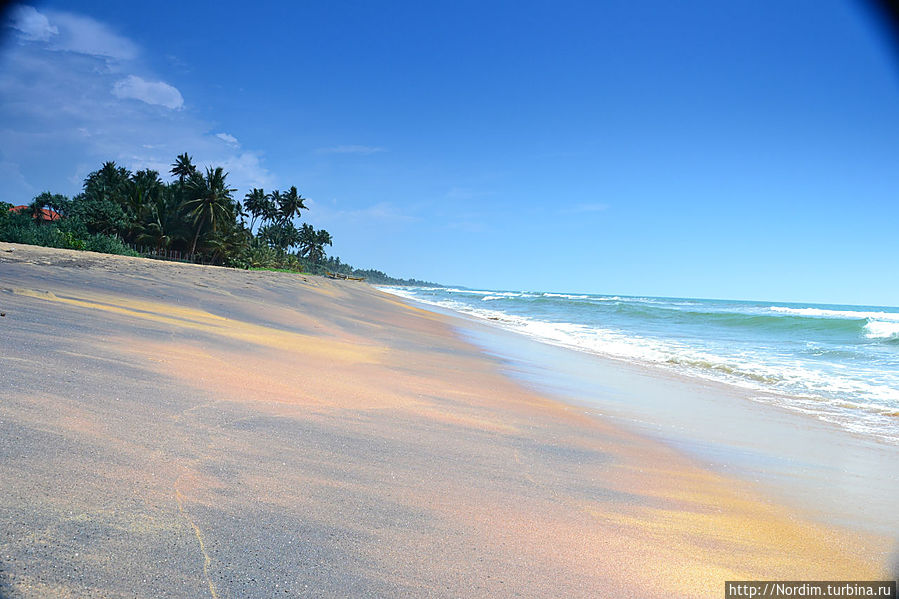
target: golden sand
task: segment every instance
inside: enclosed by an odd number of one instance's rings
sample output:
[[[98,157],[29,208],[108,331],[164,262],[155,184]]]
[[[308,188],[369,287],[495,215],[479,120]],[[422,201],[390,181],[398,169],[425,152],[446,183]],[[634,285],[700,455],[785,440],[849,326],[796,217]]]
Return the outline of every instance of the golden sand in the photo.
[[[449,319],[420,310],[362,284],[275,273],[249,273],[14,246],[15,259],[0,264],[0,297],[11,318],[34,309],[57,322],[85,324],[67,332],[53,355],[5,355],[6,360],[43,360],[49,374],[61,364],[81,363],[103,381],[129,368],[147,380],[130,393],[180,402],[151,415],[139,413],[148,400],[119,411],[116,381],[77,392],[60,383],[58,392],[21,393],[0,408],[0,418],[114,451],[119,458],[92,482],[94,490],[122,484],[140,503],[110,513],[84,494],[64,495],[44,479],[84,456],[59,457],[39,473],[3,465],[0,492],[20,487],[41,488],[52,504],[88,519],[115,521],[136,543],[171,534],[174,521],[199,552],[190,571],[211,596],[229,596],[228,582],[215,576],[225,561],[214,548],[227,527],[207,511],[214,508],[252,525],[254,508],[265,505],[296,521],[339,527],[361,539],[346,548],[347,567],[377,585],[402,585],[408,592],[452,596],[645,596],[722,597],[725,579],[777,579],[786,580],[877,579],[886,577],[889,540],[814,522],[774,502],[749,483],[708,471],[666,446],[615,427],[575,407],[535,393],[500,374],[498,364],[452,334]],[[24,596],[36,596],[61,581],[39,582],[32,570],[13,579]],[[0,542],[1,551],[20,551],[28,540]],[[53,264],[62,258],[84,265],[73,277],[70,264]],[[27,340],[25,325],[11,333]],[[124,501],[112,487],[109,502]],[[146,439],[128,433],[148,430]]]

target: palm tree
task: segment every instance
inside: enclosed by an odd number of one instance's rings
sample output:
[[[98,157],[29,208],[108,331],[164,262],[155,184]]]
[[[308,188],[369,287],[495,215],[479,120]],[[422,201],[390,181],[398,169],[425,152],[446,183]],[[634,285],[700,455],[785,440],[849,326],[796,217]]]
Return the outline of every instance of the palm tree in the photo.
[[[256,220],[268,210],[268,206],[270,202],[270,195],[265,193],[263,189],[259,188],[254,188],[251,192],[247,193],[244,199],[244,206],[253,218],[250,225],[251,232],[255,224]]]
[[[292,222],[282,222],[280,223],[274,223],[260,227],[257,237],[267,242],[269,246],[283,253],[291,247],[299,244],[301,240],[300,232]]]
[[[139,243],[155,244],[157,254],[170,245],[181,221],[177,205],[168,199],[172,196],[172,188],[164,188],[163,192],[156,197],[150,207],[148,219],[137,239]]]
[[[240,224],[241,228],[245,228],[246,226],[245,220],[248,215],[248,213],[245,208],[240,201],[233,200],[232,203],[232,207],[234,214],[235,222]]]
[[[151,191],[148,189],[138,184],[132,184],[127,197],[126,213],[128,214],[127,232],[127,237],[129,241],[136,239],[142,230],[151,210]]]
[[[86,195],[101,200],[109,200],[121,205],[127,204],[126,196],[131,179],[131,172],[123,167],[118,167],[114,161],[106,161],[99,170],[89,173],[84,182],[83,190]]]
[[[283,201],[283,196],[279,190],[275,190],[269,194],[269,200],[265,205],[262,217],[263,222],[270,222],[274,223],[280,221],[280,207]]]
[[[283,222],[291,220],[294,215],[300,216],[300,210],[308,209],[304,203],[305,199],[300,196],[296,187],[292,185],[288,192],[279,198],[278,209],[278,217]]]
[[[325,256],[324,245],[332,246],[332,238],[329,232],[323,229],[321,229],[315,232],[315,244],[313,260],[317,262],[321,261]]]
[[[324,245],[332,245],[332,237],[326,230],[322,229],[317,231],[309,224],[303,224],[300,230],[300,240],[299,238],[300,253],[312,262],[318,264],[325,256]]]
[[[157,171],[150,169],[137,170],[132,176],[131,180],[134,185],[141,187],[155,193],[163,184]]]
[[[229,230],[223,231],[211,237],[206,243],[207,247],[212,251],[212,258],[213,262],[223,262],[227,256],[236,256],[249,247],[249,234],[247,230],[243,228],[232,228]]]
[[[182,207],[193,219],[193,223],[196,228],[191,248],[190,255],[194,257],[198,239],[204,224],[208,224],[213,233],[220,224],[233,216],[232,194],[236,189],[226,187],[226,174],[221,167],[212,168],[207,166],[205,177],[192,177],[189,183],[189,195],[191,199],[185,201]]]
[[[176,157],[176,161],[172,165],[170,172],[173,176],[178,176],[180,185],[184,185],[185,178],[189,178],[198,171],[192,162],[192,159],[186,152]]]
[[[164,222],[155,219],[144,226],[142,233],[137,237],[138,243],[146,243],[154,245],[156,250],[157,255],[161,253],[162,249],[168,247],[172,240],[171,236],[167,233]]]

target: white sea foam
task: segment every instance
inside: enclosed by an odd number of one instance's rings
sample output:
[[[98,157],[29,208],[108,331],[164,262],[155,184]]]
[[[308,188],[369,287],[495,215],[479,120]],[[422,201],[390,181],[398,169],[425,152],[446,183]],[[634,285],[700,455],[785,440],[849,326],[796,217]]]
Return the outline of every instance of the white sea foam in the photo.
[[[896,415],[899,404],[899,384],[894,374],[880,371],[876,365],[847,369],[846,364],[810,364],[799,356],[771,352],[763,348],[739,350],[693,339],[689,343],[667,338],[646,337],[608,327],[569,322],[562,322],[490,309],[469,303],[479,294],[484,301],[514,297],[554,297],[565,299],[568,294],[533,294],[513,292],[459,291],[470,295],[463,301],[440,296],[444,289],[423,297],[419,289],[383,288],[390,293],[488,321],[497,326],[526,335],[543,342],[618,359],[646,363],[696,376],[718,380],[771,395],[769,402],[816,415],[821,419],[840,423],[850,430],[870,433],[899,444]],[[847,318],[868,319],[864,333],[871,338],[899,338],[899,313],[774,307],[773,311],[825,318]],[[620,298],[615,301],[639,301],[651,298]],[[602,301],[601,296],[582,296]],[[618,296],[605,296],[605,301]]]
[[[554,298],[577,299],[586,299],[590,296],[584,295],[563,294],[559,293],[542,293],[543,297]]]
[[[442,290],[449,293],[467,294],[474,295],[491,295],[497,293],[493,291],[481,290],[465,289],[453,288],[447,288]]]
[[[378,289],[387,293],[408,299],[420,301],[415,293],[406,288],[395,286],[374,286]]]
[[[867,321],[864,327],[864,334],[867,339],[899,339],[899,312],[871,311],[837,310],[814,308],[794,308],[774,306],[769,310],[780,313],[820,318],[862,320]]]
[[[826,318],[857,319],[870,319],[884,321],[899,322],[899,312],[869,311],[835,310],[824,309],[808,307],[809,308],[798,308],[775,306],[771,306],[770,310],[775,312],[795,315]]]
[[[899,322],[893,321],[870,320],[864,327],[866,337],[872,339],[899,339]]]

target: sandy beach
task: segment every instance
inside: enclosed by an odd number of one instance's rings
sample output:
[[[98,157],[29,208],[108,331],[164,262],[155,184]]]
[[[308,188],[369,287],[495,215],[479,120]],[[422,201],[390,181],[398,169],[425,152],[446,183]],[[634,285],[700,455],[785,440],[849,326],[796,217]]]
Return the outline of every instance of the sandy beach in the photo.
[[[0,522],[0,597],[20,597],[723,597],[724,580],[872,580],[889,578],[893,538],[821,522],[770,497],[754,483],[706,468],[693,457],[506,377],[501,362],[455,333],[451,317],[422,310],[362,283],[284,273],[243,271],[0,243]]]

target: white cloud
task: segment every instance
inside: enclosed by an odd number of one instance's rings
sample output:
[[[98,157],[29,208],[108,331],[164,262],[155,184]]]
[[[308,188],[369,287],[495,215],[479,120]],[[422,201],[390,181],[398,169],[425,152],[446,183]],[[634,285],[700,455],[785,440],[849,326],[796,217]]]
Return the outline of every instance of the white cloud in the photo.
[[[113,87],[112,94],[121,99],[136,99],[152,105],[158,105],[175,110],[183,107],[183,98],[178,89],[162,81],[148,81],[134,75],[129,76],[116,82]]]
[[[238,146],[240,145],[236,137],[227,133],[222,132],[215,135],[218,138],[231,145]]]
[[[10,16],[8,21],[8,25],[17,30],[22,38],[31,41],[47,41],[53,36],[59,33],[58,28],[50,23],[47,17],[38,11],[33,7],[25,5],[16,5],[10,11]]]
[[[271,187],[277,182],[264,164],[262,154],[230,143],[230,138],[217,137],[209,124],[184,105],[184,99],[176,88],[155,76],[139,58],[139,48],[129,40],[117,36],[104,24],[79,15],[63,15],[44,9],[50,27],[57,27],[59,33],[48,41],[26,39],[22,28],[9,29],[22,43],[4,45],[0,60],[0,200],[21,203],[29,201],[37,188],[70,195],[79,193],[84,176],[108,159],[132,169],[153,168],[166,177],[176,155],[187,151],[199,167],[222,166],[230,173],[228,182],[243,193],[250,187]],[[27,26],[15,20],[34,37],[40,35],[40,26]],[[81,37],[91,30],[99,36],[94,44]],[[15,164],[4,164],[3,160],[13,160]]]
[[[11,9],[7,25],[18,31],[21,39],[32,42],[44,42],[43,46],[54,51],[69,52],[111,60],[133,60],[138,54],[138,48],[134,43],[116,33],[103,23],[88,17],[67,12],[48,10],[42,13],[30,5],[17,5]]]
[[[262,164],[258,154],[251,152],[243,152],[240,154],[222,159],[220,163],[229,175],[229,181],[237,183],[241,189],[253,187],[271,187],[275,184],[271,174]]]
[[[378,147],[359,145],[340,145],[332,147],[316,149],[316,153],[352,154],[360,154],[367,155],[386,151],[384,148]]]
[[[93,56],[121,60],[132,60],[138,55],[138,48],[133,42],[115,33],[104,24],[91,18],[70,13],[51,11],[47,11],[47,17],[49,21],[59,32],[51,41],[51,49],[78,53]]]

